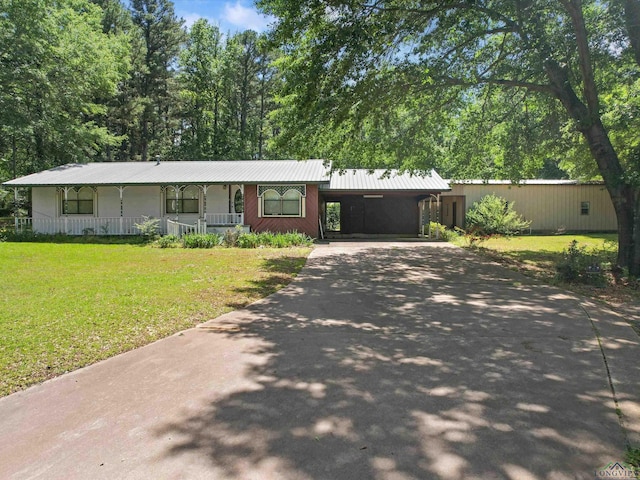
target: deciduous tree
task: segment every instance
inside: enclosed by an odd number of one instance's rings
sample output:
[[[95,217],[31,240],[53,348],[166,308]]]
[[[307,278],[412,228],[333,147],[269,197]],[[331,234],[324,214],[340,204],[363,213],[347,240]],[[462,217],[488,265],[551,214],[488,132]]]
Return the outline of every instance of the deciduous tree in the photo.
[[[1,168],[12,177],[69,162],[83,162],[108,145],[115,145],[119,140],[105,128],[94,120],[105,111],[105,107],[97,99],[112,98],[126,69],[127,43],[121,35],[106,35],[101,26],[102,12],[98,6],[86,0],[0,0],[0,156],[3,161]]]
[[[267,12],[279,18],[275,35],[287,56],[286,68],[287,86],[281,101],[286,110],[280,113],[284,134],[282,138],[302,154],[305,136],[310,147],[322,150],[328,139],[331,146],[344,145],[348,152],[366,151],[373,158],[389,158],[396,167],[427,169],[455,138],[448,137],[470,99],[478,99],[488,87],[529,92],[541,104],[552,98],[562,111],[565,132],[579,134],[607,188],[615,208],[619,231],[618,263],[635,275],[640,275],[640,198],[638,184],[637,139],[638,117],[623,116],[624,105],[635,103],[624,93],[635,90],[640,69],[640,2],[636,0],[487,0],[414,2],[407,0],[343,1],[261,0],[257,3]],[[615,140],[629,138],[633,147],[621,147]],[[616,105],[621,106],[620,114],[616,116]],[[483,160],[480,155],[468,161]]]

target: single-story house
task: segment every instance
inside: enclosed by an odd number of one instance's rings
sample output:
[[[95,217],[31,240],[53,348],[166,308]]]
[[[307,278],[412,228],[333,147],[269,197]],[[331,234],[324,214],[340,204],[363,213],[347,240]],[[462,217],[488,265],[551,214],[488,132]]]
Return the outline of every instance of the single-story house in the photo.
[[[222,231],[240,224],[245,230],[282,232],[295,230],[317,238],[326,234],[326,204],[339,214],[339,229],[333,235],[362,235],[366,234],[419,235],[425,222],[429,219],[428,205],[433,206],[442,192],[449,190],[449,185],[434,170],[424,175],[382,171],[352,170],[332,172],[329,164],[321,160],[278,160],[274,161],[208,161],[176,162],[172,161],[69,164],[5,182],[3,186],[14,188],[17,197],[21,188],[31,188],[32,211],[30,218],[16,218],[16,229],[30,228],[40,233],[97,234],[125,235],[138,233],[137,225],[147,217],[158,219],[161,233]]]
[[[439,220],[445,226],[465,228],[465,213],[485,195],[494,194],[510,202],[514,202],[514,209],[527,220],[531,222],[530,229],[536,232],[580,231],[617,231],[617,222],[612,202],[603,182],[581,182],[574,180],[524,180],[516,185],[509,181],[491,180],[449,180],[451,190],[442,193]]]

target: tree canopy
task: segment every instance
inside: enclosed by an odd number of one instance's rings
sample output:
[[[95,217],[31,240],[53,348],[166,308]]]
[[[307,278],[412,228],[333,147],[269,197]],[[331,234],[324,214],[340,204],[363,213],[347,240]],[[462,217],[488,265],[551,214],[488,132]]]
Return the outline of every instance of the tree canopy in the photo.
[[[129,45],[121,35],[104,35],[101,24],[102,12],[98,6],[73,0],[50,1],[46,0],[0,0],[0,119],[0,152],[6,171],[16,174],[74,161],[83,161],[104,146],[118,141],[107,129],[96,121],[96,117],[105,112],[105,106],[96,99],[112,96],[128,68],[127,54]]]
[[[602,178],[613,202],[619,227],[619,264],[640,275],[640,95],[640,0],[433,0],[417,2],[410,0],[259,0],[258,5],[278,20],[269,38],[250,31],[230,34],[201,19],[187,30],[168,0],[0,0],[0,177],[7,178],[70,162],[148,160],[158,156],[182,160],[317,157],[332,160],[335,167],[397,168],[421,172],[436,167],[443,176],[517,179],[545,175],[570,175],[575,178]]]
[[[252,31],[234,33],[223,32],[203,19],[186,29],[168,0],[0,0],[0,179],[6,179],[71,162],[106,161],[143,161],[160,157],[182,160],[272,158],[279,154],[265,146],[273,129],[267,115],[274,108],[273,93],[279,78],[271,64],[272,51],[264,36]]]
[[[638,183],[639,117],[635,115],[640,61],[640,1],[523,0],[415,1],[406,0],[344,1],[259,0],[259,6],[279,19],[273,36],[285,54],[282,60],[287,77],[278,114],[284,130],[278,140],[300,156],[325,156],[330,148],[339,164],[347,167],[353,160],[368,166],[391,166],[420,171],[435,166],[446,172],[488,175],[515,178],[543,165],[545,158],[562,155],[565,166],[576,174],[602,176],[613,202],[619,226],[619,264],[640,275],[640,241],[633,240],[640,230]]]

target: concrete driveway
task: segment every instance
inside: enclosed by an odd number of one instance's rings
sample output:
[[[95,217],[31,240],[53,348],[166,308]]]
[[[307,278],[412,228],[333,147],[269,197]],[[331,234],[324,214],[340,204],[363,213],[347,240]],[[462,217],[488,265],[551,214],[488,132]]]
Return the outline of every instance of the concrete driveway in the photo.
[[[67,375],[0,400],[0,479],[389,479],[594,479],[597,470],[623,458],[626,444],[640,441],[640,341],[623,319],[558,289],[542,285],[447,244],[401,243],[334,243],[317,247],[297,280],[279,293],[260,302],[164,340]]]

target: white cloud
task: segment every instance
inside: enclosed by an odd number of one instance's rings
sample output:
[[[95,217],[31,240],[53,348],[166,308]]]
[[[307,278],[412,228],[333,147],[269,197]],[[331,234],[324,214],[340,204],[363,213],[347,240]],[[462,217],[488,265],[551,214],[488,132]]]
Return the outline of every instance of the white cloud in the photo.
[[[259,14],[254,8],[243,7],[239,0],[235,4],[225,3],[223,15],[223,19],[227,22],[240,28],[245,30],[250,29],[259,32],[264,31],[273,20],[273,18]]]
[[[196,13],[182,13],[179,15],[184,21],[184,25],[186,28],[190,28],[198,19],[202,18],[202,16]]]

